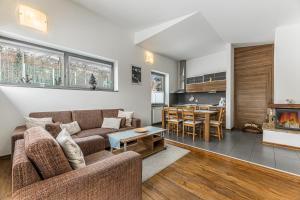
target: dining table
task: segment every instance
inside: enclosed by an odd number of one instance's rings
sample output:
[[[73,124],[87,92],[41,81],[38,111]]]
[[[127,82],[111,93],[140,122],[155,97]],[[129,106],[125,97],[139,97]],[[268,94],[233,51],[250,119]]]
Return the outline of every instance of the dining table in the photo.
[[[204,116],[204,140],[205,142],[209,142],[210,138],[210,122],[211,116],[215,115],[219,112],[216,110],[194,110],[195,115],[197,116],[201,115]],[[167,117],[166,117],[168,113],[168,108],[164,108],[162,111],[162,127],[165,128],[166,128],[166,121]],[[178,112],[181,116],[182,114],[183,109],[178,109]]]

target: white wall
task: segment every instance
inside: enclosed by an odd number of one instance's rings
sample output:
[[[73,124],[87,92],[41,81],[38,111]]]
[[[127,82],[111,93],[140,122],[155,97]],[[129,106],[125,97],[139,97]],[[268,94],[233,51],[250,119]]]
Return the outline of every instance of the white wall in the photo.
[[[226,128],[231,129],[234,124],[234,65],[234,61],[233,54],[234,56],[233,48],[231,44],[226,44],[225,50],[212,54],[203,57],[192,59],[187,61],[187,78],[191,77],[200,76],[206,74],[222,72],[226,72],[226,81],[227,79],[226,88]]]
[[[234,49],[232,45],[231,44],[227,44],[226,47],[226,72],[226,128],[228,129],[232,129],[234,125]]]
[[[275,41],[275,52],[274,75],[274,103],[285,103],[285,99],[293,99],[296,103],[300,103],[300,93],[298,88],[300,81],[300,24],[296,25],[281,27],[277,28],[276,32]]]
[[[222,51],[212,54],[203,57],[192,59],[187,61],[187,78],[191,77],[200,76],[206,74],[221,72],[227,71],[227,66],[228,68],[227,61],[228,57],[227,56],[227,49],[223,51]]]
[[[154,55],[155,61],[153,65],[148,65],[144,63],[144,56],[145,50],[134,45],[133,37],[133,33],[128,32],[112,24],[89,11],[67,0],[0,0],[0,34],[17,38],[65,50],[71,50],[77,52],[85,52],[85,54],[99,56],[111,59],[118,62],[118,86],[119,92],[84,91],[68,90],[40,89],[0,86],[0,156],[10,154],[10,135],[15,126],[23,123],[23,116],[31,112],[40,111],[53,111],[79,109],[110,108],[123,108],[127,110],[135,111],[137,117],[141,118],[144,124],[149,124],[151,121],[151,95],[150,91],[151,87],[150,74],[151,70],[156,70],[169,74],[170,84],[170,92],[176,91],[176,82],[177,66],[176,61],[170,59],[159,55]],[[17,12],[16,8],[19,3],[23,3],[45,12],[48,16],[49,24],[49,30],[47,34],[41,33],[30,28],[19,26],[17,18]],[[142,85],[132,85],[130,66],[133,64],[142,66]]]

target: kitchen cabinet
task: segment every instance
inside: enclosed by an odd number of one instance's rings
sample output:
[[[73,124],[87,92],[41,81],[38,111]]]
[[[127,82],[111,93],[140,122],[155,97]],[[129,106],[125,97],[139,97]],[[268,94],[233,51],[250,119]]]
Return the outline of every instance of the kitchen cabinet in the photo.
[[[213,81],[209,81],[207,82],[197,83],[187,84],[186,87],[186,92],[190,93],[203,92],[213,92],[226,91],[226,80],[217,80]]]

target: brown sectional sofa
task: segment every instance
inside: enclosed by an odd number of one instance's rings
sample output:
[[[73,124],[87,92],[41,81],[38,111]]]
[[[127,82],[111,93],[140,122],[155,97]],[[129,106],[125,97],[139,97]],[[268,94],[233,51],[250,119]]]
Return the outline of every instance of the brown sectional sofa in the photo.
[[[61,148],[54,138],[43,128],[37,127],[25,131],[23,139],[16,140],[12,166],[12,188],[13,192],[12,199],[17,200],[48,199],[52,200],[61,199],[70,199],[104,200],[108,199],[115,200],[142,200],[142,163],[140,155],[134,152],[127,152],[116,155],[104,150],[105,146],[103,137],[99,136],[90,136],[90,140],[99,142],[97,148],[102,145],[102,149],[89,149],[86,151],[85,145],[86,138],[79,138],[78,142],[84,152],[86,164],[87,166],[81,169],[73,170],[70,166]]]
[[[103,110],[97,109],[99,110],[81,110],[67,111],[45,112],[40,112],[30,113],[29,117],[37,118],[52,117],[53,121],[54,122],[69,123],[74,121],[78,122],[81,128],[81,132],[78,133],[72,136],[76,142],[82,140],[81,138],[84,138],[97,135],[103,137],[105,141],[105,148],[111,147],[108,140],[107,134],[115,132],[120,131],[137,128],[141,126],[141,119],[133,118],[131,127],[123,127],[118,130],[112,129],[101,128],[102,123],[104,118],[117,117],[118,111],[124,109],[101,109]],[[24,133],[26,130],[26,126],[24,125],[22,126],[18,126],[14,131],[11,138],[12,154],[13,155],[16,140],[24,138]],[[93,145],[86,145],[86,148],[94,148]],[[93,138],[86,139],[93,144]],[[97,144],[97,138],[95,142]]]

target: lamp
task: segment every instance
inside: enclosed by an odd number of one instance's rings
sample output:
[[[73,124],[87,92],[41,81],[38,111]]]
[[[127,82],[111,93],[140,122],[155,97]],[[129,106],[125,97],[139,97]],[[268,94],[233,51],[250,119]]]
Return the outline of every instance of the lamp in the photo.
[[[148,51],[146,51],[145,54],[145,62],[151,64],[155,63],[154,62],[154,58],[153,53],[152,53]]]
[[[43,32],[47,32],[47,18],[46,14],[42,13],[42,12],[32,8],[28,6],[23,5],[19,5],[19,18],[20,24],[25,26],[30,27]]]

